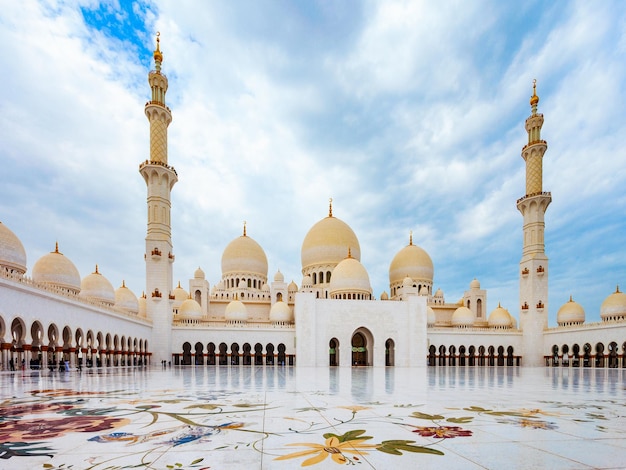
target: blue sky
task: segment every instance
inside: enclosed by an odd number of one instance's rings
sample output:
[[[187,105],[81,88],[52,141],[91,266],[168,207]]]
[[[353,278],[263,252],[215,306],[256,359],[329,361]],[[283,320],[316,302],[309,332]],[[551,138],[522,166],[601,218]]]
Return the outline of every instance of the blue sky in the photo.
[[[528,139],[524,129],[534,77],[538,80],[539,110],[546,118],[541,136],[549,142],[544,161],[544,190],[552,191],[553,201],[546,215],[546,248],[550,261],[550,326],[555,326],[557,309],[572,296],[584,306],[588,321],[598,321],[600,304],[619,284],[626,288],[626,70],[626,5],[622,2],[493,2],[347,1],[343,2],[39,1],[8,2],[0,12],[0,162],[0,220],[19,236],[27,251],[29,268],[58,241],[61,251],[75,263],[83,277],[98,267],[116,288],[124,281],[138,296],[144,288],[145,186],[137,165],[148,157],[148,125],[142,107],[150,95],[147,81],[156,30],[161,32],[164,71],[170,80],[167,101],[174,114],[169,130],[169,160],[180,176],[172,194],[175,277],[184,285],[200,265],[212,285],[221,279],[220,255],[229,242],[241,234],[244,219],[249,234],[266,250],[270,280],[279,268],[288,280],[301,284],[300,246],[309,228],[327,214],[329,197],[334,199],[334,214],[352,227],[361,243],[361,261],[368,270],[375,296],[388,289],[388,267],[394,255],[408,243],[409,231],[435,262],[434,288],[442,288],[449,303],[458,300],[475,277],[488,292],[488,312],[500,303],[519,317],[518,282],[522,218],[514,204],[524,193],[524,164],[519,152]]]

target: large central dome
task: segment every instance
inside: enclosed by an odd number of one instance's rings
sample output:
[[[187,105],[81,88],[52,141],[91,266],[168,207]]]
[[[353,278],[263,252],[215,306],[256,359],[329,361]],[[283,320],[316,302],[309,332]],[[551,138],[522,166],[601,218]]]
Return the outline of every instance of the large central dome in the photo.
[[[328,216],[316,223],[309,231],[305,237],[302,245],[301,256],[303,275],[310,266],[325,265],[336,265],[344,259],[349,248],[353,258],[360,261],[360,246],[357,238],[354,232],[346,223],[339,219],[332,216],[332,208]]]
[[[230,242],[223,252],[221,264],[223,276],[230,274],[241,274],[245,273],[258,275],[266,279],[268,270],[268,262],[265,252],[255,240],[247,236],[244,228],[244,234]]]

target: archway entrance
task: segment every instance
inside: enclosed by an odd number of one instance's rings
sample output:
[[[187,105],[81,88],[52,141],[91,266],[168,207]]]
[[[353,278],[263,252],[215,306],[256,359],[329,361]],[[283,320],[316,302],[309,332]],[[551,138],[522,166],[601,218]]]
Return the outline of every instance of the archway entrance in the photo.
[[[353,334],[351,341],[352,351],[352,366],[370,366],[372,362],[373,338],[370,332],[366,328],[361,328]]]

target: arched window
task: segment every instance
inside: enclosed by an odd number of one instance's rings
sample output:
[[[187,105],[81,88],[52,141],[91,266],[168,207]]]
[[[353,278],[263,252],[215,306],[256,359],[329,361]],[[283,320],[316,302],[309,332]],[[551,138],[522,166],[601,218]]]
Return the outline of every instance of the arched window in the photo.
[[[477,310],[476,314],[478,318],[482,318],[482,299],[478,299],[477,302],[476,308]]]
[[[317,273],[313,273],[312,278],[312,282],[314,286],[317,282]]]

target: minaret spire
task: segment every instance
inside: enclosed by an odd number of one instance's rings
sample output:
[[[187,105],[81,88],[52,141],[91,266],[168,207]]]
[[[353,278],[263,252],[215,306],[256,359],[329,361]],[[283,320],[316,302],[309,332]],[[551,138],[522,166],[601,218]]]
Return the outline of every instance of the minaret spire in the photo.
[[[536,80],[533,80],[533,93],[530,99],[531,115],[526,119],[525,126],[528,136],[528,142],[522,149],[522,156],[526,165],[526,194],[517,201],[517,207],[523,216],[523,239],[522,258],[520,262],[520,327],[523,331],[523,356],[524,365],[539,366],[542,362],[543,351],[542,337],[543,331],[548,325],[548,259],[545,252],[545,243],[544,239],[545,225],[544,219],[547,208],[551,202],[551,193],[543,191],[542,161],[547,147],[547,142],[541,139],[541,131],[544,121],[544,116],[536,111],[539,100],[536,88]]]
[[[146,316],[153,321],[152,347],[155,360],[171,360],[171,332],[173,313],[168,294],[172,291],[173,264],[174,260],[171,232],[171,191],[177,180],[177,174],[174,168],[168,165],[167,129],[172,119],[171,110],[165,105],[165,97],[168,86],[168,79],[161,71],[163,55],[160,49],[160,33],[157,33],[154,54],[155,70],[149,71],[148,80],[151,90],[151,99],[145,104],[145,113],[150,125],[150,149],[149,158],[139,165],[139,170],[147,185],[147,230],[145,251],[146,273]]]

